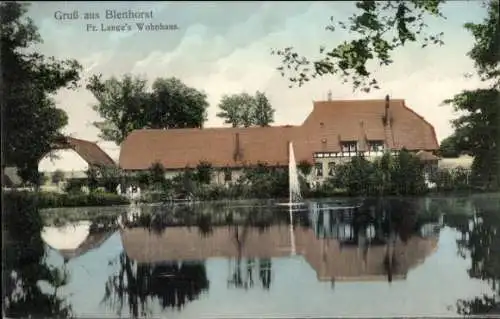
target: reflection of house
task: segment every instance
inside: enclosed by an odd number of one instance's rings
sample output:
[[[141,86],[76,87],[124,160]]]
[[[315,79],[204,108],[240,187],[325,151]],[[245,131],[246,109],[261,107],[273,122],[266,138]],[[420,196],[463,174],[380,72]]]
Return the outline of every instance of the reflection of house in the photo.
[[[58,251],[65,260],[79,257],[89,251],[99,247],[101,245],[114,233],[110,231],[90,231],[91,227],[91,222],[87,221],[80,221],[80,222],[69,224],[62,226],[47,226],[43,228],[41,236],[46,244],[53,249]]]
[[[215,177],[216,181],[223,182],[235,179],[239,168],[260,162],[280,166],[288,165],[288,142],[292,139],[297,162],[304,160],[315,163],[315,174],[320,179],[326,177],[335,164],[347,160],[358,153],[370,158],[378,157],[385,150],[395,151],[405,148],[413,152],[424,151],[432,152],[439,148],[433,126],[406,106],[404,100],[390,100],[376,100],[326,101],[315,102],[312,111],[301,126],[286,126],[239,128],[176,129],[164,130],[137,130],[132,132],[122,144],[119,163],[122,168],[129,171],[147,170],[154,162],[159,162],[173,174],[188,167],[194,167],[205,160],[221,170]]]
[[[205,238],[196,227],[176,227],[168,228],[161,234],[154,233],[144,228],[130,228],[121,230],[121,236],[124,249],[129,257],[141,263],[154,263],[164,261],[187,260],[201,260],[214,257],[236,258],[243,257],[264,258],[289,256],[294,242],[296,253],[302,255],[315,271],[320,280],[366,280],[387,278],[389,270],[386,265],[387,256],[393,256],[394,266],[392,270],[393,279],[404,278],[408,270],[416,266],[432,253],[436,246],[437,241],[436,237],[425,238],[413,237],[405,243],[397,240],[393,246],[386,245],[370,246],[363,248],[359,246],[342,246],[336,239],[318,239],[313,230],[301,227],[297,227],[291,236],[290,228],[285,225],[274,225],[263,231],[250,227],[245,230],[241,226],[236,233],[236,227],[214,227],[212,233]]]

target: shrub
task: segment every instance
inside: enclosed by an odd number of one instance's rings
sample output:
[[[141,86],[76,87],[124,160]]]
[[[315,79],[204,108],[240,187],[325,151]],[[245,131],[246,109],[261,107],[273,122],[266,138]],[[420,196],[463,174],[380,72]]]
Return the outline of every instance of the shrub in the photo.
[[[110,193],[92,193],[88,194],[80,193],[73,193],[63,194],[51,192],[39,192],[32,195],[37,199],[39,208],[71,207],[100,206],[124,205],[130,203],[125,197]]]
[[[303,175],[303,176],[307,176],[311,173],[313,165],[308,161],[307,160],[303,160],[298,163],[297,167],[299,170]]]
[[[197,181],[203,184],[210,184],[211,180],[212,174],[213,169],[211,164],[205,161],[202,161],[197,165],[196,170],[195,177]]]
[[[70,178],[72,179],[68,179],[66,184],[65,187],[65,191],[68,193],[77,193],[82,192],[82,187],[87,185],[87,183],[84,179],[76,178]]]
[[[149,170],[149,184],[152,185],[158,184],[161,185],[164,183],[165,179],[165,169],[161,163],[157,162],[152,165]]]
[[[443,169],[436,171],[431,177],[431,181],[436,184],[436,191],[446,192],[453,191],[458,191],[462,190],[473,189],[473,176],[471,176],[470,171],[466,169],[462,168],[456,168],[451,170]]]
[[[52,183],[56,184],[57,185],[64,180],[64,174],[61,170],[57,170],[53,172],[52,177]]]
[[[405,150],[401,150],[397,156],[391,156],[388,152],[374,162],[370,162],[361,156],[356,156],[352,158],[350,162],[343,164],[337,166],[334,176],[331,181],[333,188],[341,189],[345,189],[348,195],[411,195],[422,194],[426,189],[423,168],[418,158],[414,155]]]
[[[98,168],[99,176],[100,177],[99,186],[101,186],[108,192],[113,193],[115,192],[117,187],[120,182],[122,176],[121,172],[118,167],[110,166],[106,166],[108,167],[102,167]]]
[[[99,186],[99,182],[98,177],[99,173],[97,169],[97,168],[90,166],[89,167],[86,172],[87,178],[87,183],[86,183],[88,187],[91,192],[95,191]]]

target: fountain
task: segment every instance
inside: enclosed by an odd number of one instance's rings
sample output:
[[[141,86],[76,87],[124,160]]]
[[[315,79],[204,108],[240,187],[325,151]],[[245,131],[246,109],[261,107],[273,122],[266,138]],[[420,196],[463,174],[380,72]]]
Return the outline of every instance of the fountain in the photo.
[[[289,145],[289,199],[288,203],[280,203],[277,205],[289,206],[291,210],[296,210],[293,206],[301,206],[305,204],[302,201],[302,197],[300,189],[300,184],[294,152],[293,144],[290,140]]]
[[[300,188],[300,184],[299,179],[292,142],[290,140],[289,145],[289,204],[296,203],[300,203],[302,199]]]

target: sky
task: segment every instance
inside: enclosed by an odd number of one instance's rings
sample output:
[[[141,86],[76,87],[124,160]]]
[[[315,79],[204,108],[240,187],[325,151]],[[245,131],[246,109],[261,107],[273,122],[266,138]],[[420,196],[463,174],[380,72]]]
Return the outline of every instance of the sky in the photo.
[[[270,54],[272,49],[293,46],[298,52],[307,56],[314,56],[322,45],[332,47],[349,38],[349,34],[324,30],[332,17],[334,21],[345,21],[355,10],[354,2],[254,2],[250,1],[204,2],[97,2],[33,2],[27,15],[34,20],[44,41],[36,49],[44,54],[62,59],[76,59],[83,65],[82,84],[93,74],[101,73],[104,78],[129,74],[142,76],[150,82],[159,77],[177,77],[190,86],[206,92],[209,104],[207,127],[222,126],[224,121],[214,116],[218,111],[217,105],[224,94],[264,91],[275,110],[275,124],[301,124],[312,108],[312,102],[326,99],[330,90],[334,99],[363,99],[384,98],[387,93],[393,98],[405,98],[406,104],[434,125],[439,141],[452,133],[450,122],[456,115],[450,106],[442,106],[442,101],[465,89],[477,88],[481,84],[476,77],[467,78],[463,75],[473,71],[473,63],[466,55],[473,43],[471,35],[463,28],[465,22],[480,22],[486,13],[480,1],[450,1],[442,7],[446,19],[428,18],[429,32],[444,32],[445,45],[422,48],[418,45],[408,45],[393,54],[394,63],[388,67],[373,69],[382,89],[367,93],[353,92],[351,84],[342,84],[338,77],[328,76],[312,81],[302,87],[288,88],[289,83],[276,69],[279,65],[280,58]],[[92,122],[101,120],[91,106],[97,101],[83,86],[76,91],[62,90],[55,96],[57,106],[65,110],[69,117],[69,124],[64,130],[69,136],[95,141],[114,159],[119,159],[119,146],[98,139],[98,128],[93,127]],[[59,151],[57,160],[42,159],[39,168],[43,171],[85,169],[86,163],[73,151]],[[135,20],[105,19],[106,10],[152,12],[152,17]],[[177,24],[178,30],[150,31],[137,31],[134,22]],[[129,24],[135,29],[127,32],[86,31],[94,29],[87,24],[94,24],[99,30],[101,23],[106,25]],[[79,19],[58,19],[62,12],[70,14],[76,11]],[[99,13],[99,19],[87,20],[83,19],[84,13]]]

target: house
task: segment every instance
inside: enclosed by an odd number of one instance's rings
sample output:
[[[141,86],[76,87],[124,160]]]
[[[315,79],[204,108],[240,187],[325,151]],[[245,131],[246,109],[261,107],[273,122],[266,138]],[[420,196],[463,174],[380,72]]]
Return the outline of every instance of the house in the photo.
[[[210,162],[217,171],[214,175],[214,182],[223,183],[236,180],[245,166],[263,163],[274,166],[288,166],[288,143],[292,140],[296,162],[307,161],[315,165],[313,176],[320,181],[332,174],[335,165],[349,160],[356,155],[363,154],[368,160],[381,156],[385,150],[396,152],[404,148],[413,152],[424,151],[432,155],[439,147],[433,126],[422,117],[409,108],[402,99],[391,99],[387,96],[385,100],[360,100],[322,101],[314,102],[312,111],[300,126],[283,126],[236,128],[178,129],[165,130],[159,129],[145,129],[132,131],[121,146],[119,166],[126,171],[133,172],[149,169],[154,163],[161,163],[167,170],[167,176],[172,176],[188,167],[194,168],[202,161]]]
[[[63,257],[64,261],[68,261],[76,258],[88,252],[101,246],[114,232],[113,230],[105,229],[104,230],[92,228],[92,223],[89,221],[81,221],[60,226],[45,226],[42,231],[41,236],[46,245],[55,250]]]
[[[204,236],[194,227],[179,226],[170,228],[161,234],[154,233],[145,228],[125,228],[120,231],[122,244],[128,257],[139,263],[155,264],[167,261],[205,260],[209,258],[226,258],[230,259],[247,258],[277,258],[290,256],[292,251],[301,256],[316,272],[319,281],[380,281],[387,280],[388,276],[392,276],[392,280],[405,280],[408,272],[419,265],[437,249],[438,236],[423,237],[415,236],[404,242],[398,239],[393,244],[371,245],[364,249],[356,245],[344,246],[336,239],[328,238],[322,239],[317,237],[312,228],[296,227],[292,236],[289,225],[273,225],[264,231],[252,226],[245,231],[245,237],[241,239],[241,245],[236,239],[239,233],[234,226],[215,226],[210,235]],[[389,271],[385,266],[386,256],[391,256],[396,267]]]

